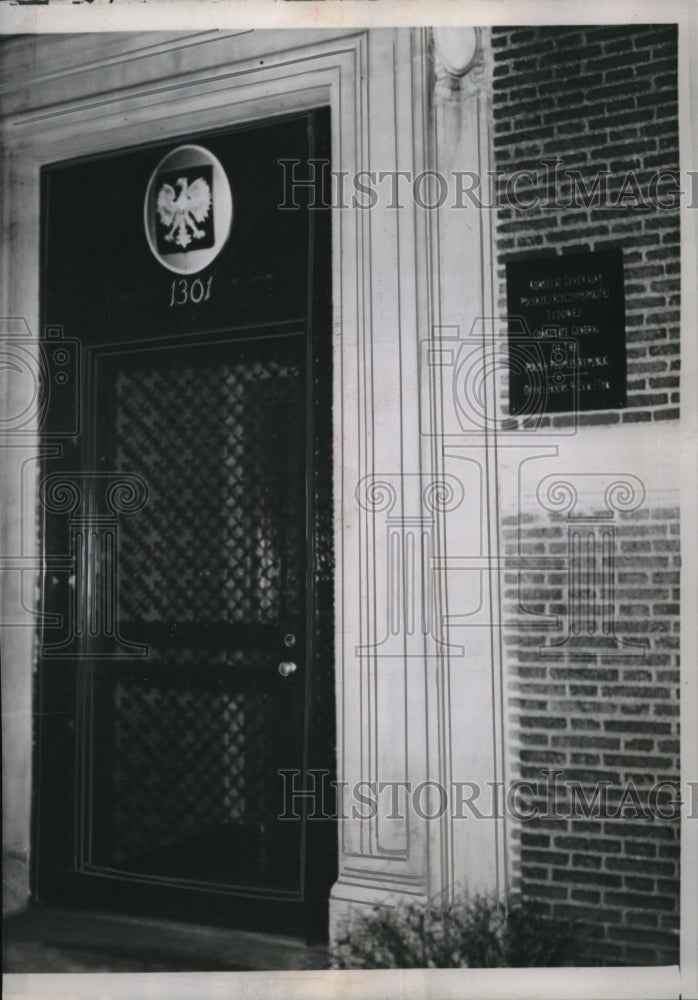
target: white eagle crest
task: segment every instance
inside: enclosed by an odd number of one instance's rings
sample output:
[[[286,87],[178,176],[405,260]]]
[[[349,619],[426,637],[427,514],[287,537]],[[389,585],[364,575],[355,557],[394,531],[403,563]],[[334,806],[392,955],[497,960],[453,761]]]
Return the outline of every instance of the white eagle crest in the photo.
[[[211,204],[211,193],[209,184],[200,176],[189,184],[186,178],[178,178],[175,183],[180,189],[178,195],[169,183],[164,183],[158,194],[157,203],[157,210],[161,223],[170,229],[164,238],[168,242],[173,242],[185,249],[195,239],[199,239],[205,235],[205,230],[198,228],[197,223],[202,223],[208,216]]]

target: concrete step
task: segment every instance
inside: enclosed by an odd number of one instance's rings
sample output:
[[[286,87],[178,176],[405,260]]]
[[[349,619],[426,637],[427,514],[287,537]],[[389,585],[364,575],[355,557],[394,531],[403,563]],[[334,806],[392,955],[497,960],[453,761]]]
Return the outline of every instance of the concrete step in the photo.
[[[78,911],[43,906],[30,908],[4,919],[3,968],[6,973],[100,972],[255,971],[306,969],[328,968],[327,949],[321,946],[308,947],[300,940],[290,937],[150,918],[144,919],[118,914]]]

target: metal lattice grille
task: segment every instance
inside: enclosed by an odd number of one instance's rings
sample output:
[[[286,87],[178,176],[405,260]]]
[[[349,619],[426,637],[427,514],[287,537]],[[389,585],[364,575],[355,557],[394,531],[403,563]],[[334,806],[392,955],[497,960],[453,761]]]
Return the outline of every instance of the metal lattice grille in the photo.
[[[301,392],[298,366],[271,359],[231,363],[218,360],[209,367],[166,362],[157,367],[122,369],[115,378],[114,405],[117,416],[116,466],[142,474],[151,492],[146,509],[124,524],[120,534],[120,562],[130,587],[121,594],[121,618],[136,621],[272,622],[298,614],[302,572],[299,506],[303,499]]]
[[[289,851],[297,850],[300,830],[280,829],[276,819],[283,806],[278,770],[302,766],[303,685],[282,685],[277,669],[284,632],[302,630],[305,580],[305,419],[302,360],[303,338],[285,338],[273,343],[262,341],[147,354],[136,359],[109,360],[104,370],[104,391],[110,395],[111,427],[106,448],[115,468],[139,473],[149,485],[148,505],[119,526],[119,618],[125,631],[150,643],[150,654],[142,666],[96,671],[94,711],[103,725],[95,737],[93,794],[108,800],[108,819],[91,851],[93,863],[126,866],[131,870],[204,879],[211,870],[217,879],[246,884],[284,883],[295,866],[279,867]]]
[[[133,858],[211,830],[233,826],[256,832],[270,830],[280,809],[281,791],[278,769],[289,765],[289,750],[283,739],[270,738],[270,734],[285,735],[292,720],[293,706],[281,706],[261,687],[240,691],[223,679],[198,688],[189,683],[172,683],[171,670],[149,677],[124,677],[114,685],[113,745],[115,766],[112,780],[114,861]],[[247,658],[247,664],[261,673],[265,665],[261,656]],[[229,661],[224,668],[233,671],[237,664]]]

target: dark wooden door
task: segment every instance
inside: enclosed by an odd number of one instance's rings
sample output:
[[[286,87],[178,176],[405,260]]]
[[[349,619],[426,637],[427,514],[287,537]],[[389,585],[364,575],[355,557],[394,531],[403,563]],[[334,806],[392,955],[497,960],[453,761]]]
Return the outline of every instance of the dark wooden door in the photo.
[[[65,391],[50,393],[41,490],[46,558],[71,556],[70,567],[47,570],[43,610],[56,618],[43,629],[39,692],[36,895],[41,899],[208,917],[237,923],[322,932],[335,855],[333,822],[307,818],[313,804],[299,796],[296,820],[282,818],[288,781],[300,790],[313,782],[309,769],[333,770],[330,258],[328,213],[299,185],[289,209],[288,168],[279,161],[295,159],[296,177],[317,168],[307,162],[327,157],[328,114],[317,112],[50,167],[43,174],[43,314],[48,347],[80,361],[80,380],[71,405]]]

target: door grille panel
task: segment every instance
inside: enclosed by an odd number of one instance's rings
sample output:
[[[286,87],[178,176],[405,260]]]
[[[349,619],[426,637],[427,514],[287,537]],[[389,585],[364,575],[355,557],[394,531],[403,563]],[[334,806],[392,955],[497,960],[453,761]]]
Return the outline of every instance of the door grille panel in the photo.
[[[86,748],[91,783],[84,806],[89,864],[137,873],[203,881],[215,867],[216,882],[286,889],[298,881],[300,838],[300,826],[276,820],[284,805],[279,769],[302,767],[303,722],[303,677],[281,678],[276,667],[284,655],[283,636],[291,631],[299,637],[298,658],[303,656],[306,506],[305,471],[304,337],[291,337],[104,356],[97,384],[109,400],[109,415],[97,451],[111,470],[137,472],[149,486],[146,507],[119,524],[119,577],[128,584],[120,590],[118,614],[121,632],[150,645],[145,664],[85,667],[90,716],[97,720]]]
[[[277,360],[223,361],[208,366],[161,360],[158,368],[124,368],[116,374],[113,405],[116,416],[115,467],[140,473],[149,485],[149,502],[139,516],[124,521],[120,534],[120,561],[130,586],[120,597],[121,620],[203,622],[273,622],[298,615],[301,601],[304,484],[303,479],[303,420],[300,365]]]
[[[170,671],[152,677],[126,676],[116,682],[113,688],[113,737],[114,767],[111,779],[113,810],[112,846],[98,859],[101,864],[125,865],[149,873],[157,863],[153,855],[169,845],[186,844],[194,838],[226,833],[230,839],[237,834],[238,848],[263,852],[265,839],[271,839],[282,804],[282,789],[278,771],[283,766],[300,765],[300,760],[290,761],[284,738],[269,740],[270,733],[282,736],[289,731],[293,706],[282,706],[263,689],[240,691],[220,681],[197,687],[173,683]],[[267,872],[251,869],[236,880],[263,881]],[[264,664],[258,656],[254,667],[262,672]]]

